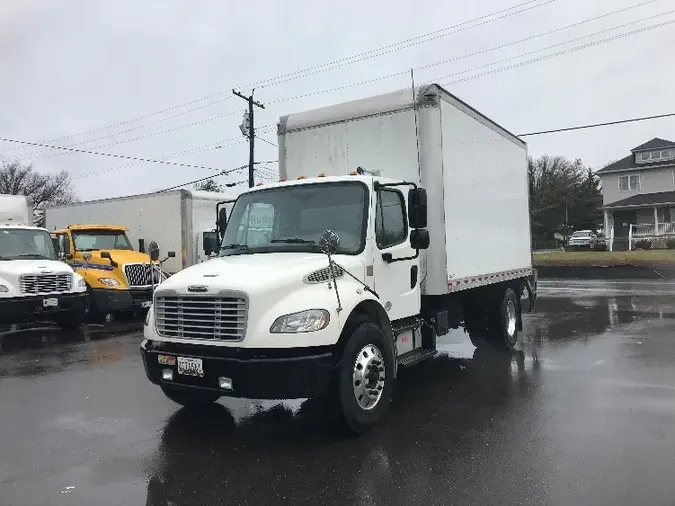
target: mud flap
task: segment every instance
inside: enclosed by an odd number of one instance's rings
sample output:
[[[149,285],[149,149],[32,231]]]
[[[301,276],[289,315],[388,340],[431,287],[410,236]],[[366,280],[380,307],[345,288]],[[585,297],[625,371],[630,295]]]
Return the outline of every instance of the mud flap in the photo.
[[[525,286],[528,293],[528,297],[529,303],[528,312],[532,312],[535,310],[535,306],[537,295],[537,286],[538,274],[536,269],[533,269],[533,273],[532,276],[525,279]]]

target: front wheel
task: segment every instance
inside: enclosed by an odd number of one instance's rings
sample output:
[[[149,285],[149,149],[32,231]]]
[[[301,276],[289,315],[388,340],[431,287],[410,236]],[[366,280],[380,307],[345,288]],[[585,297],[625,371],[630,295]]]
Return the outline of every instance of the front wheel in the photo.
[[[334,393],[339,401],[341,415],[348,430],[355,435],[365,434],[377,425],[387,412],[392,396],[395,367],[393,348],[382,329],[373,323],[365,322],[360,324],[353,330],[344,350],[340,363],[336,385],[337,389]]]
[[[57,319],[57,324],[64,330],[75,330],[81,327],[84,322],[86,315],[85,310],[75,310],[59,315]]]
[[[184,390],[162,386],[161,388],[166,397],[178,404],[182,406],[200,406],[212,404],[218,400],[221,396],[217,393],[213,392],[197,391],[192,391]]]

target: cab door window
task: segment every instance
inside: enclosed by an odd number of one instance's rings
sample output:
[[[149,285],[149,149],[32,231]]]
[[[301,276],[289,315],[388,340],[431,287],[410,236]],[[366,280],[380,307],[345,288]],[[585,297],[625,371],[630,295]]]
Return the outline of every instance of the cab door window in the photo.
[[[377,245],[379,249],[384,249],[401,244],[407,240],[408,234],[407,219],[405,209],[405,199],[400,191],[389,189],[383,189],[378,192],[378,199],[376,209],[376,216],[375,229]]]

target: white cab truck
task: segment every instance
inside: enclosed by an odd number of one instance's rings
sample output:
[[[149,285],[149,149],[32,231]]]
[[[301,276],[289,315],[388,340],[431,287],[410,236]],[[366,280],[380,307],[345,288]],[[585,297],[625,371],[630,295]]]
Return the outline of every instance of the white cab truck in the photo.
[[[159,286],[146,319],[141,349],[146,375],[172,400],[183,405],[210,403],[222,396],[270,399],[325,398],[353,433],[363,434],[379,422],[387,410],[398,371],[435,356],[437,338],[462,325],[476,345],[486,343],[509,350],[516,346],[524,310],[532,310],[536,296],[536,276],[531,262],[526,143],[435,84],[414,90],[407,90],[282,117],[278,129],[281,182],[251,189],[237,197],[225,228],[218,258],[183,270]]]
[[[99,224],[116,225],[125,225],[128,229],[127,234],[133,245],[144,253],[151,241],[156,242],[163,254],[169,251],[176,251],[176,257],[167,259],[162,266],[168,273],[172,274],[184,268],[206,260],[209,256],[204,253],[205,242],[217,241],[214,208],[220,202],[233,200],[234,196],[224,193],[181,189],[177,190],[67,204],[46,208],[45,213],[45,225],[48,230],[64,229],[71,225]]]
[[[0,325],[5,325],[30,321],[53,321],[65,329],[71,330],[80,327],[84,320],[87,296],[85,280],[66,264],[57,260],[50,235],[46,229],[33,226],[33,208],[29,198],[24,196],[10,195],[0,195]]]

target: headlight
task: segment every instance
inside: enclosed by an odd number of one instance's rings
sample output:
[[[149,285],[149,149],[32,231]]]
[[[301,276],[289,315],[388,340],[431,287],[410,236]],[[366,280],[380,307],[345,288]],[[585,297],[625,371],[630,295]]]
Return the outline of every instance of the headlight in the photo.
[[[85,280],[83,280],[85,279],[81,277],[78,279],[77,286],[80,288],[86,288],[87,285]]]
[[[102,278],[98,278],[98,281],[103,284],[109,286],[119,286],[120,284],[118,280],[114,278],[104,277]]]
[[[298,333],[319,331],[325,328],[329,323],[330,319],[330,315],[328,311],[321,309],[311,309],[305,311],[284,315],[276,319],[270,329],[270,333]]]
[[[0,285],[0,293],[4,293],[9,291],[8,287],[4,285]]]

